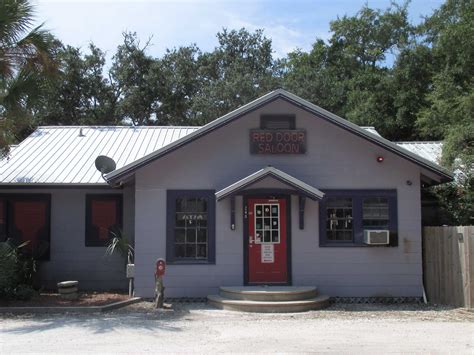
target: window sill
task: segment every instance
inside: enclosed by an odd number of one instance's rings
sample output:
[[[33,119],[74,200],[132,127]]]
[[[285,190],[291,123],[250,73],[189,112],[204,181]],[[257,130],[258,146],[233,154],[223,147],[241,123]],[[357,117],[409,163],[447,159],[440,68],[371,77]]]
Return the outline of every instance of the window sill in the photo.
[[[397,246],[387,245],[370,245],[366,244],[346,243],[327,243],[321,244],[320,242],[319,247],[324,248],[328,247],[329,248],[335,247],[336,248],[371,248],[390,247],[395,247]]]
[[[366,247],[368,246],[364,244],[348,243],[323,243],[325,244],[320,243],[319,246],[322,247],[351,247],[349,248],[356,247]]]
[[[170,265],[215,265],[215,262],[213,262],[206,260],[175,260],[171,261],[167,261],[167,264]]]

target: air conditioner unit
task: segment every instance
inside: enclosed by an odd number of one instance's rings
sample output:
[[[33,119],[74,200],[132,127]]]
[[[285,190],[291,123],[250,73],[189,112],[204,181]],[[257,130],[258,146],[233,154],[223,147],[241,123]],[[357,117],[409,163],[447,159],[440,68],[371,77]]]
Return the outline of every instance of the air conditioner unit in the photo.
[[[388,245],[390,240],[389,235],[389,230],[364,230],[364,243],[370,245]]]

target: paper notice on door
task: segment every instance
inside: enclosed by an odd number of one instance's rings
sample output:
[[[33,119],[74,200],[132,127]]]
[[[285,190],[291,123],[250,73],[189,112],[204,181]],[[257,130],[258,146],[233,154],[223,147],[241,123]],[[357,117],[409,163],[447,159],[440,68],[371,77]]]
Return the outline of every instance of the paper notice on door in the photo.
[[[261,263],[274,263],[274,245],[272,244],[261,244]]]

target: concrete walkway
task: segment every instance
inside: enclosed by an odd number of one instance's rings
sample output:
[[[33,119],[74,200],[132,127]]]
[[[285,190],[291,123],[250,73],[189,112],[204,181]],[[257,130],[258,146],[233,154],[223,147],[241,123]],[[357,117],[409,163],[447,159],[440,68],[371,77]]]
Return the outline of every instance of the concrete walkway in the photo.
[[[146,304],[133,306],[107,314],[85,315],[13,316],[0,318],[0,353],[54,353],[71,354],[94,353],[175,353],[268,352],[300,353],[305,352],[396,353],[407,352],[472,354],[474,350],[474,313],[458,310],[416,310],[400,308],[366,309],[354,306],[344,308],[333,306],[326,310],[297,314],[245,314],[229,311],[215,310],[204,304],[177,306],[175,311],[165,311],[157,312]]]

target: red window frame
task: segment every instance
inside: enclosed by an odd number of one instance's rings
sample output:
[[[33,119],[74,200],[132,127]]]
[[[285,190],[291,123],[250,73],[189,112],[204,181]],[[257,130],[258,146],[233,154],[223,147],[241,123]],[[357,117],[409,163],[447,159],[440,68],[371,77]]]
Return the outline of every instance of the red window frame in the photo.
[[[123,198],[121,194],[88,194],[86,197],[86,216],[85,239],[85,247],[105,247],[114,236],[112,232],[117,231],[122,229],[123,221]]]

